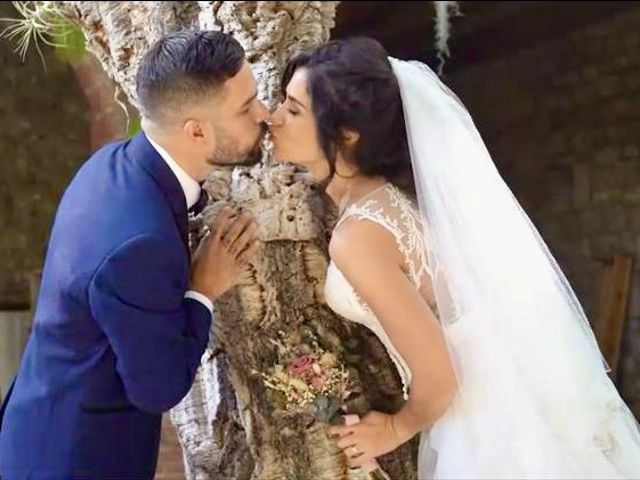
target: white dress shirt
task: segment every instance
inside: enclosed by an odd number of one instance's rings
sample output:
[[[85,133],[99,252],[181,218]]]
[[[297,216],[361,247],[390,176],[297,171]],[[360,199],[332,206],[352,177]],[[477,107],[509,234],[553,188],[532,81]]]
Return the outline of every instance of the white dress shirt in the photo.
[[[193,206],[200,198],[201,188],[200,184],[186,173],[175,160],[171,157],[167,151],[148,136],[146,135],[149,142],[156,150],[163,159],[168,165],[176,177],[184,193],[186,201],[186,206],[187,210]],[[213,314],[213,303],[207,296],[199,292],[192,290],[188,290],[185,294],[185,298],[190,298],[200,302]]]

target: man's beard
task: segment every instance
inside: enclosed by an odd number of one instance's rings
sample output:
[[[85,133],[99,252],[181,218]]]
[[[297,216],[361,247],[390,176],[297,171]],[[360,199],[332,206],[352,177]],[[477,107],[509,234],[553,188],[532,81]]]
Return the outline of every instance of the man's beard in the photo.
[[[263,137],[267,126],[263,126],[252,149],[246,155],[241,155],[237,150],[236,145],[229,141],[227,136],[222,135],[218,135],[220,141],[213,154],[207,159],[207,163],[213,166],[219,167],[252,166],[260,163],[262,156],[262,150],[261,146]]]

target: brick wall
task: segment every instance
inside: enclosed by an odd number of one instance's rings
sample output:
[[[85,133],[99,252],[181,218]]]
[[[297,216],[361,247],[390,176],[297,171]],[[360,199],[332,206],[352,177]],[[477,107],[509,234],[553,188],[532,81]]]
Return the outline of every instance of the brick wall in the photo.
[[[460,69],[448,81],[468,106],[502,174],[548,243],[591,318],[595,315],[600,288],[602,261],[617,253],[636,256],[629,310],[622,348],[620,383],[624,397],[640,416],[640,224],[640,7],[613,18],[553,40],[486,63]]]

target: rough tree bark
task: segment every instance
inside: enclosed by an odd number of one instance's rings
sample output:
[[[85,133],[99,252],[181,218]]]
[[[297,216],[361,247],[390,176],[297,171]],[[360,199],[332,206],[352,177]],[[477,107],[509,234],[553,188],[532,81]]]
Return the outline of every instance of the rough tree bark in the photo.
[[[327,308],[322,294],[327,263],[327,242],[336,213],[305,174],[288,165],[270,165],[267,154],[263,163],[252,168],[220,169],[205,184],[213,200],[199,221],[208,223],[224,202],[232,202],[253,213],[259,225],[262,249],[240,279],[239,286],[218,302],[211,340],[191,391],[171,413],[185,456],[188,479],[329,479],[366,478],[348,470],[346,463],[322,426],[310,424],[306,418],[285,420],[254,370],[265,371],[276,361],[272,342],[280,331],[293,332],[304,326],[312,328],[324,344],[337,354],[349,354],[363,393],[359,409],[397,410],[403,402],[399,379],[381,343],[367,330],[340,319]],[[81,27],[87,39],[87,47],[98,59],[109,76],[116,81],[132,105],[136,105],[134,82],[136,67],[149,45],[164,34],[181,28],[218,29],[233,34],[243,45],[258,81],[260,98],[270,106],[279,101],[279,80],[285,59],[296,50],[315,46],[328,40],[338,2],[254,2],[250,1],[180,2],[128,2],[61,2],[65,15]],[[416,446],[415,441],[380,459],[381,466],[396,480],[416,479]],[[201,231],[201,224],[192,225],[195,240]]]

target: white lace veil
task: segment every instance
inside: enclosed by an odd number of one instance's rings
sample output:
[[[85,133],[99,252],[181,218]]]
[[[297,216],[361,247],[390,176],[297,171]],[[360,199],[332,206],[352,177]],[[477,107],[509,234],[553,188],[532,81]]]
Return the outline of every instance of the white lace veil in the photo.
[[[501,178],[466,108],[427,65],[389,58],[401,91],[419,208],[425,222],[425,234],[433,246],[428,252],[441,322],[461,389],[450,409],[421,440],[420,478],[640,478],[640,436],[636,421],[611,382],[591,328],[576,297],[539,234]]]

